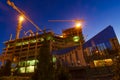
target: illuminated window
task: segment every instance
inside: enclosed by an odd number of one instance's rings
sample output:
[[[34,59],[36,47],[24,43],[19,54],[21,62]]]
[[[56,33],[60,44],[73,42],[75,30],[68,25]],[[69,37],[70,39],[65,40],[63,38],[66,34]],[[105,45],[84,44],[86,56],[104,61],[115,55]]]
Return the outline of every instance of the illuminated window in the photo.
[[[103,60],[94,60],[94,63],[95,67],[101,67],[105,66],[105,65]]]
[[[105,62],[106,67],[107,66],[111,66],[113,63],[112,59],[106,59],[104,60]]]
[[[55,64],[56,60],[56,58],[57,57],[53,56],[52,60]]]
[[[80,40],[79,36],[74,36],[73,39],[74,42],[78,42]]]
[[[26,73],[29,73],[34,72],[34,66],[30,66],[26,67]]]
[[[26,61],[21,61],[20,63],[19,61],[19,66],[26,66]]]
[[[10,46],[8,43],[7,47],[9,48]]]
[[[35,64],[39,61],[37,60],[29,60],[27,61],[23,61],[19,62],[19,66],[30,66],[37,65]]]
[[[35,60],[31,60],[27,61],[27,66],[31,66],[35,65]]]
[[[40,38],[41,43],[43,40],[44,42],[44,38]]]
[[[113,63],[112,59],[105,59],[103,60],[94,60],[94,63],[95,67],[100,67],[107,66],[111,66]]]
[[[36,43],[36,40],[30,40],[31,43]]]
[[[27,41],[22,43],[27,44],[30,42]]]
[[[52,38],[53,37],[49,36],[48,35],[47,40],[52,40]]]
[[[25,67],[21,67],[20,69],[20,73],[25,73]]]
[[[30,42],[26,41],[24,42],[20,42],[16,43],[16,47],[17,46],[25,45],[29,43]]]
[[[23,44],[21,43],[16,43],[16,46],[21,46]]]

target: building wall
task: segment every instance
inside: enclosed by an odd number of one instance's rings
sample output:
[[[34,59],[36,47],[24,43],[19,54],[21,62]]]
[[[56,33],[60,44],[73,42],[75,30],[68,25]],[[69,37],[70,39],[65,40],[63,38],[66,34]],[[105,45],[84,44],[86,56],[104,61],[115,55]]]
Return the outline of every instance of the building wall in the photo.
[[[60,60],[61,63],[66,66],[75,66],[73,67],[78,66],[86,66],[86,64],[83,54],[82,48],[78,47],[77,47],[73,49],[72,49],[69,51],[65,53],[57,53],[57,51],[54,55],[58,58],[56,59]],[[67,50],[66,48],[65,50]],[[59,50],[59,52],[60,52],[60,51]]]
[[[62,34],[64,38],[69,39],[68,41],[72,40],[71,41],[71,44],[74,40],[74,42],[78,42],[78,45],[80,43],[84,43],[84,37],[82,32],[82,28],[78,28],[74,27],[72,28],[66,29],[62,31]]]

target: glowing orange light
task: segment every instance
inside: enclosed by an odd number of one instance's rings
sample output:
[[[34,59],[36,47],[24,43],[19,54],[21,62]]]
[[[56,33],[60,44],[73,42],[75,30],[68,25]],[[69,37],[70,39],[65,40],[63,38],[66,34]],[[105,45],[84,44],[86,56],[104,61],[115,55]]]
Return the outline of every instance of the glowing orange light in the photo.
[[[65,36],[61,35],[59,36],[62,38]]]
[[[76,23],[75,26],[77,28],[81,28],[82,26],[82,24],[80,23]]]
[[[20,22],[24,21],[24,17],[23,16],[19,16],[19,20]]]

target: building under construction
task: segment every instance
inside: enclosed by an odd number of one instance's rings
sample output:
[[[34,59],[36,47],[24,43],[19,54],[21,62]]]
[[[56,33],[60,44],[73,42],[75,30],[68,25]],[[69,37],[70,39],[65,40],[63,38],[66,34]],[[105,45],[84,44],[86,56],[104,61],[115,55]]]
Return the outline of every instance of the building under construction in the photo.
[[[84,36],[83,35],[81,26],[78,28],[74,27],[72,28],[66,29],[62,31],[62,34],[64,38],[71,39],[72,43],[73,41],[76,42],[77,42],[83,44],[84,42]],[[81,42],[79,42],[79,41],[80,41]]]
[[[78,35],[78,34],[79,33],[74,34],[74,36],[69,35],[66,37],[62,36],[61,38],[61,36],[57,36],[52,32],[47,32],[44,34],[37,34],[29,36],[27,36],[20,38],[12,40],[11,40],[4,42],[5,46],[5,49],[4,47],[3,52],[1,56],[0,56],[3,66],[6,60],[11,60],[12,62],[13,67],[17,66],[18,64],[20,68],[20,73],[29,73],[34,72],[36,65],[37,61],[37,57],[39,53],[40,48],[42,45],[43,40],[44,42],[44,36],[47,35],[46,38],[48,40],[50,40],[50,48],[51,52],[58,50],[60,50],[68,48],[74,46],[78,46],[81,44],[78,44],[84,40],[79,41],[81,40],[77,38],[79,40],[74,40],[74,37]],[[70,30],[72,29],[65,29],[67,30],[67,34],[64,30],[63,34],[66,35],[69,33],[71,34],[71,32],[74,33]],[[82,31],[78,32],[80,33],[79,35],[82,35]],[[57,56],[56,53],[55,56]],[[79,31],[75,31],[77,32]],[[59,58],[58,56],[57,58]],[[69,38],[70,37],[72,38]]]
[[[84,41],[83,35],[82,33],[82,29],[80,28],[78,29],[72,28],[64,30],[63,29],[63,33],[61,37],[60,36],[56,36],[53,32],[49,31],[51,32],[46,32],[40,29],[32,20],[25,16],[25,15],[22,10],[18,8],[14,3],[9,0],[7,0],[7,4],[10,6],[15,10],[21,15],[24,17],[20,17],[20,21],[19,19],[16,32],[16,36],[14,40],[11,39],[5,42],[4,41],[5,47],[3,50],[3,52],[1,56],[0,54],[0,59],[2,62],[2,64],[3,66],[6,61],[6,60],[10,60],[12,63],[13,70],[18,64],[19,68],[19,72],[22,73],[29,73],[34,72],[36,65],[37,61],[38,63],[37,57],[39,53],[40,48],[42,45],[42,43],[44,40],[45,37],[47,40],[50,40],[50,52],[52,53],[53,51],[60,50],[74,46],[82,46],[82,44]],[[19,38],[21,29],[22,29],[22,23],[24,22],[22,22],[24,18],[34,25],[34,27],[38,30],[36,31],[41,31],[44,33],[40,34],[34,34],[31,29],[30,31],[28,32],[30,32],[30,36],[25,36],[21,38]],[[56,53],[55,56],[57,56]],[[82,49],[81,47],[80,49]],[[45,36],[46,35],[48,36]]]

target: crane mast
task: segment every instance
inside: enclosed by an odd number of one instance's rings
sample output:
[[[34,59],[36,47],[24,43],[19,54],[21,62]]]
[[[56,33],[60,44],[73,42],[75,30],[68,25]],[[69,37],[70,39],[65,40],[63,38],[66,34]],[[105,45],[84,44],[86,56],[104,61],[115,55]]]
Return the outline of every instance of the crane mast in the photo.
[[[37,29],[37,31],[43,32],[42,29],[41,29],[29,18],[23,13],[24,12],[20,10],[14,3],[9,0],[7,0],[7,4],[13,8],[14,9],[27,20]],[[16,34],[16,39],[20,38],[19,37],[22,26],[22,23],[18,22],[17,30],[15,31],[17,31]]]

